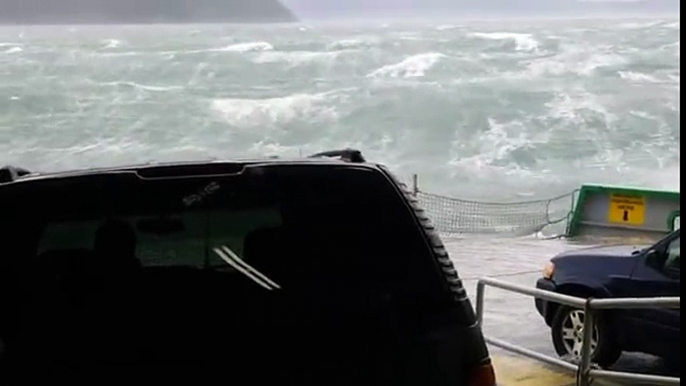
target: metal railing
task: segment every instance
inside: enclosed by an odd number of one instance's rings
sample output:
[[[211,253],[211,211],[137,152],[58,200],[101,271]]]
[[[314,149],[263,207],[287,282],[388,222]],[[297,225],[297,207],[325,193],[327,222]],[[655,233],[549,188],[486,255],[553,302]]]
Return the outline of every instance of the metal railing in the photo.
[[[634,382],[640,383],[644,382],[653,385],[680,385],[680,378],[593,369],[591,361],[591,342],[592,334],[586,332],[593,331],[595,312],[599,310],[620,309],[652,309],[659,308],[680,309],[680,297],[644,298],[598,299],[585,299],[518,285],[491,278],[481,278],[477,285],[476,311],[479,323],[483,326],[486,286],[489,286],[580,309],[585,310],[583,341],[579,366],[520,346],[497,339],[485,337],[487,343],[514,353],[521,355],[576,373],[578,386],[590,386],[593,379],[603,379]]]

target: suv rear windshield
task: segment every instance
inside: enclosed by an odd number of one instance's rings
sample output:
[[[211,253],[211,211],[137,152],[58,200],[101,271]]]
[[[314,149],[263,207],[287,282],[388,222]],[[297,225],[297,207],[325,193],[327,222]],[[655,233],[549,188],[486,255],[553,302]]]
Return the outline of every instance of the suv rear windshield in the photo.
[[[269,271],[281,270],[282,280],[295,280],[301,263],[315,270],[310,280],[319,280],[326,276],[343,277],[353,282],[365,278],[374,283],[394,283],[403,290],[425,293],[440,293],[438,273],[425,241],[400,195],[382,173],[364,168],[312,166],[308,167],[268,166],[240,176],[139,181],[133,178],[123,180],[53,181],[34,191],[26,191],[22,198],[27,203],[22,212],[32,218],[30,225],[38,229],[33,256],[37,257],[54,251],[79,250],[93,252],[98,231],[108,220],[126,223],[136,235],[136,255],[143,267],[189,267],[229,272],[234,270],[214,249],[222,247],[249,263],[259,264]]]

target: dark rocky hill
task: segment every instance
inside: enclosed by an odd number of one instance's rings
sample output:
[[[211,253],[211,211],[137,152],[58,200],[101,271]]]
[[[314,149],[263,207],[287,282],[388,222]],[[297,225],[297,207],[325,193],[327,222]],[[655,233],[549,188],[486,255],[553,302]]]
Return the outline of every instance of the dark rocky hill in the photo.
[[[285,22],[295,21],[296,19],[292,12],[277,0],[0,0],[0,23],[7,24],[94,24],[109,23],[124,24],[147,23],[207,23],[211,22],[252,23]]]

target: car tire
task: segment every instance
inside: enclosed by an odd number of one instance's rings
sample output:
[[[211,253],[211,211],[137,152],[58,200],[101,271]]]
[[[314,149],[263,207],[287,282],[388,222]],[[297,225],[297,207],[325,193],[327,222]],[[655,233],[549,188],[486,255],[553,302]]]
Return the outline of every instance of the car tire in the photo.
[[[568,358],[574,361],[579,361],[585,313],[581,310],[565,306],[561,306],[557,311],[554,317],[551,328],[553,344],[558,355],[563,358]],[[592,342],[594,348],[591,357],[591,362],[605,368],[611,366],[617,362],[621,356],[622,352],[617,343],[611,328],[602,314],[597,314],[595,325],[595,330]]]

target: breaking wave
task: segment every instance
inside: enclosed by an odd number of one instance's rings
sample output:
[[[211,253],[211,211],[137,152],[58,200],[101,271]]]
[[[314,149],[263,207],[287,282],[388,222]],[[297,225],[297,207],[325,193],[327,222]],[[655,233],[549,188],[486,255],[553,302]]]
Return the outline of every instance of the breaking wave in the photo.
[[[19,47],[14,47],[7,49],[5,52],[5,54],[15,54],[20,53],[24,51],[23,48]]]
[[[269,43],[265,42],[250,42],[248,43],[242,43],[231,45],[217,50],[219,51],[244,53],[248,52],[265,51],[269,51],[274,50],[274,46]]]
[[[380,77],[403,78],[424,77],[428,71],[434,67],[441,60],[447,56],[440,53],[425,53],[410,57],[396,64],[388,65],[380,68],[368,74],[367,77]]]
[[[659,79],[657,77],[641,73],[629,71],[618,71],[621,78],[629,81],[641,83],[641,82],[654,83],[659,83],[663,82]]]
[[[134,82],[126,81],[122,81],[101,83],[93,82],[90,83],[96,84],[100,86],[107,87],[124,87],[142,90],[146,91],[157,92],[178,91],[183,89],[183,87],[177,86],[157,86],[145,85]]]
[[[321,93],[319,94],[295,94],[282,97],[254,99],[247,99],[231,98],[214,100],[211,107],[225,122],[231,126],[243,129],[258,128],[268,129],[280,125],[292,124],[297,121],[317,122],[336,121],[338,114],[332,99],[332,93]]]
[[[522,33],[501,32],[489,33],[477,32],[470,35],[475,38],[494,40],[498,40],[513,41],[515,44],[515,49],[518,51],[538,51],[540,43],[534,39],[532,34]]]
[[[559,75],[572,74],[584,76],[588,76],[592,75],[599,69],[616,67],[625,64],[627,61],[626,57],[616,53],[608,52],[604,52],[593,47],[583,46],[568,47],[563,51],[555,56],[549,57],[536,58],[529,61],[527,67],[528,73],[535,77],[546,74],[553,75]]]
[[[112,49],[120,47],[122,45],[122,41],[117,39],[107,39],[104,43],[104,48],[107,49]]]
[[[329,62],[350,51],[348,50],[340,50],[338,51],[317,52],[309,51],[270,51],[261,53],[250,59],[255,63],[259,64],[276,63],[285,63],[291,66],[297,66],[314,62],[329,61]]]
[[[366,39],[345,39],[339,40],[329,44],[326,49],[330,51],[335,51],[355,49],[366,48],[375,45],[376,41],[377,40],[368,38]]]

